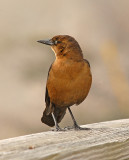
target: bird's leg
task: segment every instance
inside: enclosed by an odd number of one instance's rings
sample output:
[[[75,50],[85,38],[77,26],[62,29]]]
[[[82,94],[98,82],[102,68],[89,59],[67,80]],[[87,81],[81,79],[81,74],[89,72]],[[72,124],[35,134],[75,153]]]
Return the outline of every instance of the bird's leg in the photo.
[[[73,126],[75,130],[89,130],[89,128],[83,128],[78,125],[74,117],[70,108],[69,106],[68,108],[69,112],[72,118],[74,125],[75,126]]]
[[[55,124],[56,130],[57,131],[64,131],[64,130],[60,128],[55,117],[54,113],[52,113],[52,116]]]

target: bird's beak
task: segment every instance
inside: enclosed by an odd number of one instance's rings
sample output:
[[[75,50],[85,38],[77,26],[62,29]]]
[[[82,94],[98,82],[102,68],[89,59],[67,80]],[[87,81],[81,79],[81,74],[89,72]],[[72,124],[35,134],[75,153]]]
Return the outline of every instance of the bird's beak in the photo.
[[[42,43],[48,45],[54,45],[54,42],[51,40],[39,40],[36,42]]]

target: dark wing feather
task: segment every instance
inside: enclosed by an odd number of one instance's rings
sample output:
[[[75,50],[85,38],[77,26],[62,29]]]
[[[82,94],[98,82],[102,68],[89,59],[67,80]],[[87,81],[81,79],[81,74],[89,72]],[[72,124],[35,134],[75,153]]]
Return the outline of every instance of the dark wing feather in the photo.
[[[50,105],[50,98],[48,92],[47,85],[46,88],[45,99],[46,107],[49,107]],[[47,79],[48,79],[51,68],[52,68],[52,63],[49,69]]]
[[[43,116],[41,117],[41,121],[46,124],[52,127],[52,126],[56,125],[54,123],[54,121],[51,114],[50,113],[50,108],[51,110],[50,105],[50,99],[48,91],[47,86],[46,87],[45,99],[46,107],[43,113]],[[51,70],[52,65],[51,65],[48,72],[48,76],[47,78],[48,80],[50,70]]]
[[[88,60],[86,59],[83,60],[88,64],[89,68],[90,66],[90,64]]]
[[[46,87],[45,100],[46,106],[49,107],[50,103],[50,97],[49,96],[47,87]]]

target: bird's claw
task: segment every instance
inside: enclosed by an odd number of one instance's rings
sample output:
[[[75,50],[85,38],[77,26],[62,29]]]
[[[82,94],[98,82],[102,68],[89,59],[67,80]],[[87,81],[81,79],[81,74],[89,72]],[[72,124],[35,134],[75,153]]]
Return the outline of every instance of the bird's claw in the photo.
[[[63,129],[67,130],[71,130],[75,128],[74,127],[68,126]]]
[[[77,125],[75,125],[71,127],[70,126],[63,128],[66,130],[74,130],[72,129],[77,130],[90,130],[90,128],[83,128]]]
[[[75,130],[90,130],[90,128],[83,128],[79,126],[77,124],[73,126]]]
[[[52,131],[58,131],[56,132],[61,131],[66,131],[66,130],[59,127],[55,127],[57,128],[52,128]]]

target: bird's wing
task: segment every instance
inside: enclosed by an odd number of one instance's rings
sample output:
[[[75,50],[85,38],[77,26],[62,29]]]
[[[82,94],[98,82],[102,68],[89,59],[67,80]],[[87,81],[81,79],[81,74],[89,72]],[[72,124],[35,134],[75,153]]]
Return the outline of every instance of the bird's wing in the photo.
[[[43,115],[41,119],[42,122],[52,127],[55,125],[54,121],[52,117],[52,114],[51,113],[53,112],[57,121],[58,124],[63,118],[66,112],[67,107],[62,107],[64,108],[60,107],[62,108],[56,106],[55,104],[50,101],[50,99],[47,87],[46,85],[45,101],[46,105],[45,111],[44,109]],[[48,76],[49,78],[49,74],[52,67],[52,65],[51,65],[48,72]]]
[[[88,64],[89,68],[90,66],[90,64],[88,60],[86,59],[83,60]]]
[[[46,108],[49,108],[50,106],[50,99],[47,87],[46,85],[46,89],[45,98]],[[49,69],[47,79],[48,79],[50,71],[52,67],[52,63]]]
[[[41,117],[41,121],[46,124],[52,127],[54,126],[54,122],[51,113],[50,115],[51,111],[51,107],[52,107],[50,103],[50,99],[47,87],[46,85],[45,101],[46,105],[45,111],[44,109],[43,116]],[[48,80],[50,69],[51,71],[52,66],[53,65],[51,65],[48,72],[48,76],[47,78]]]

